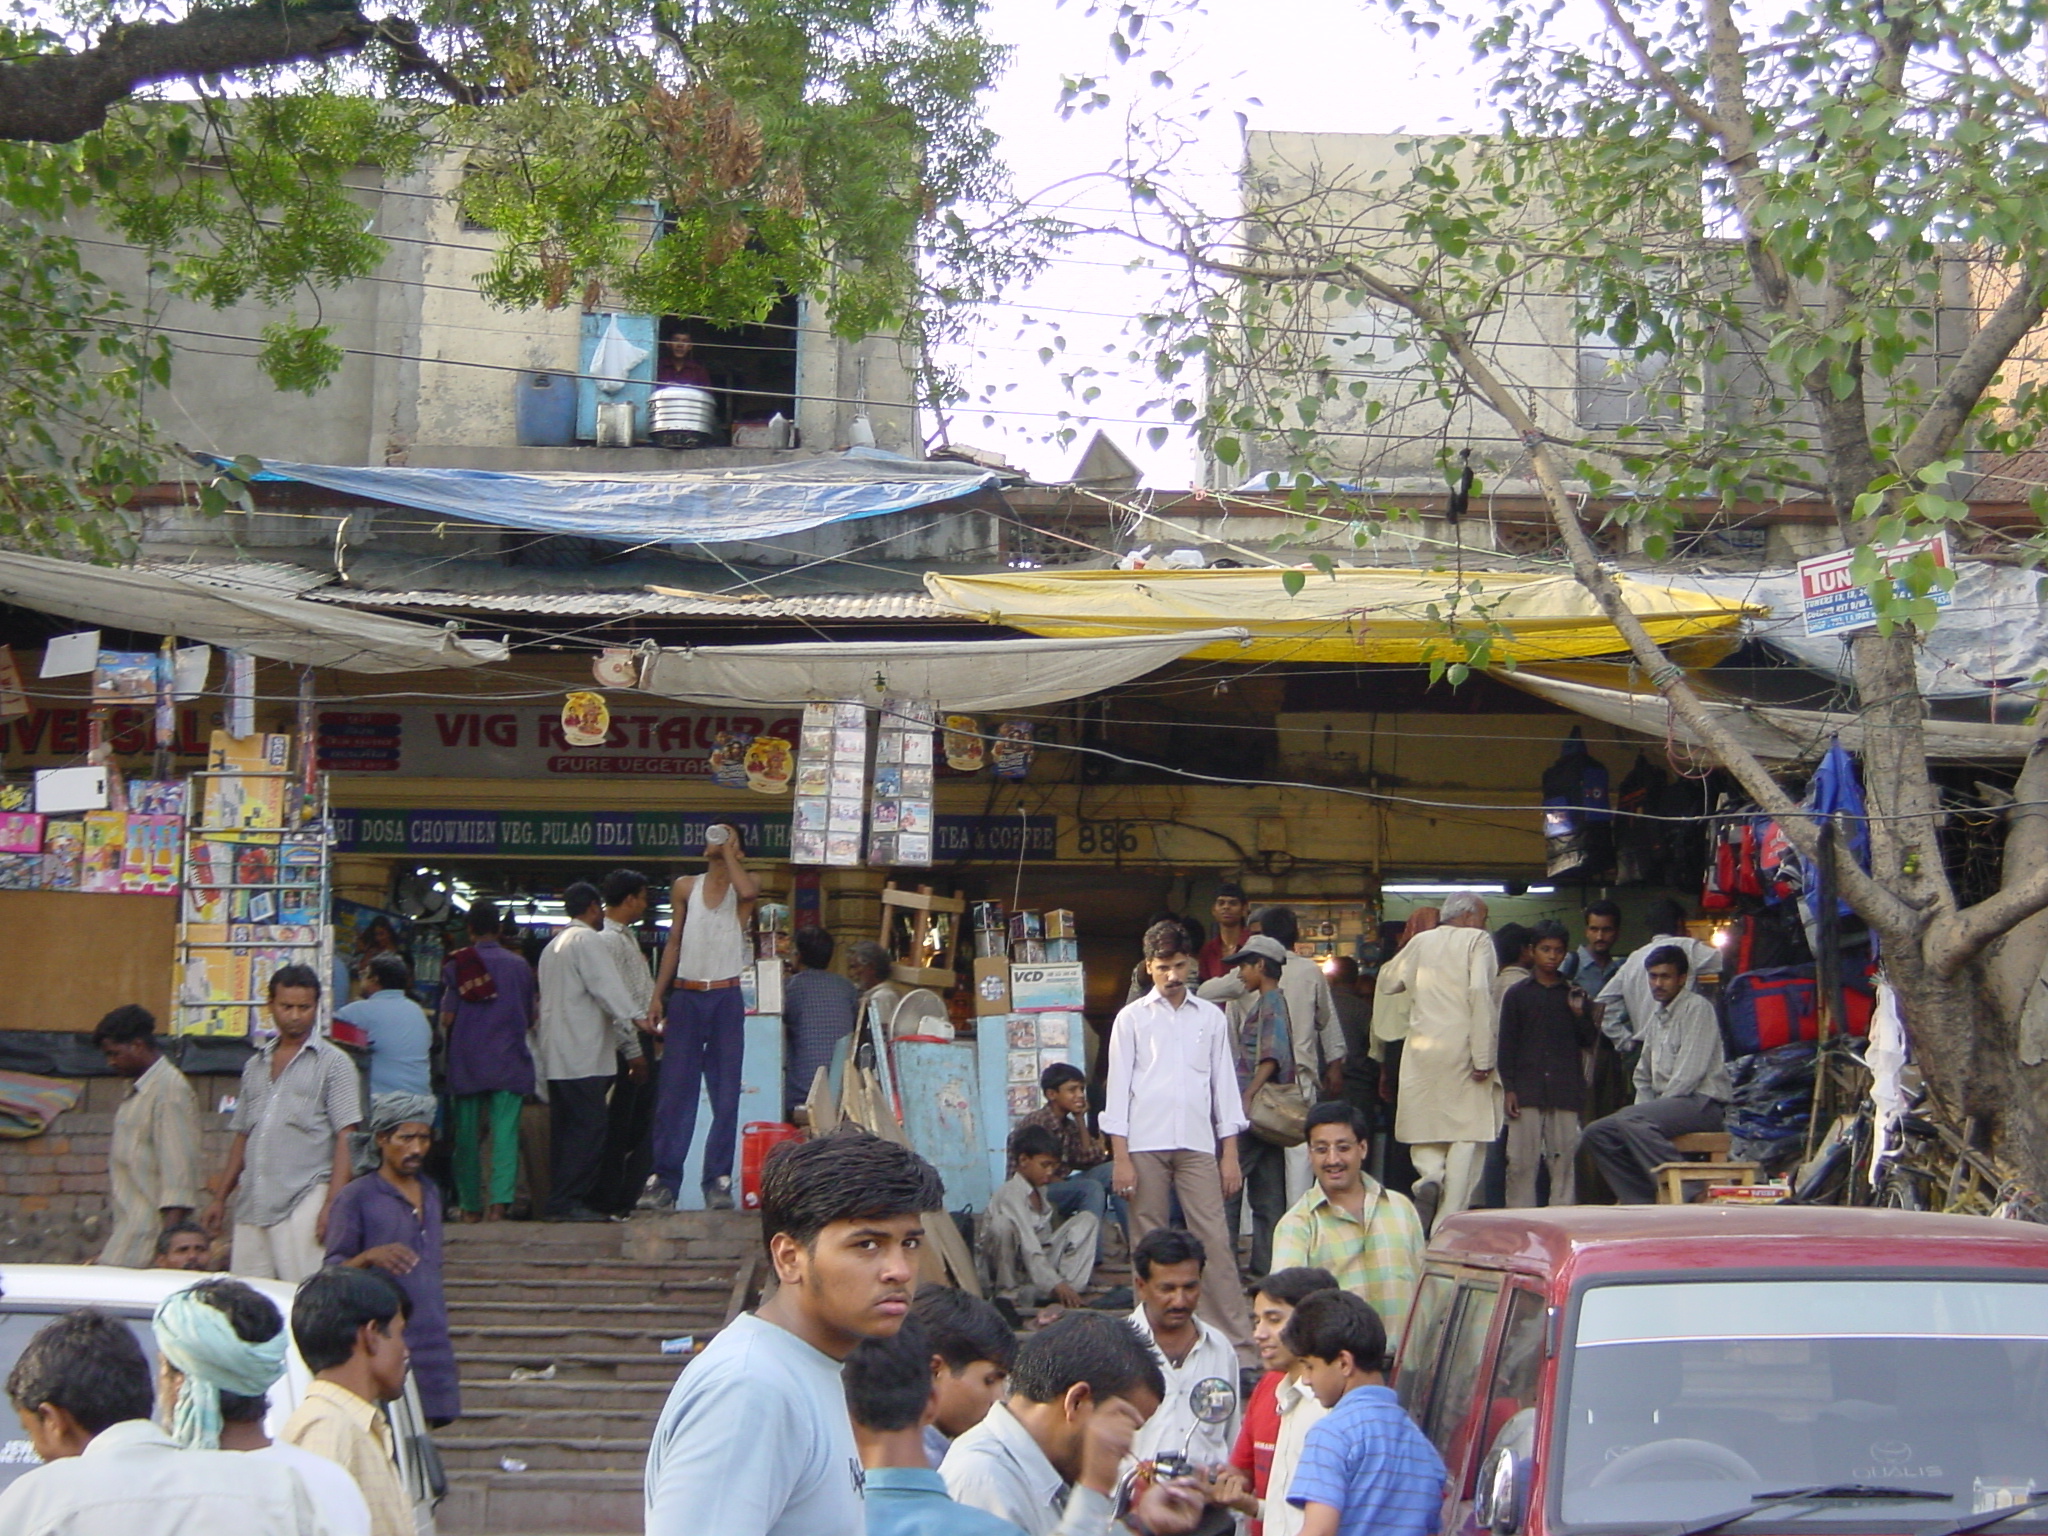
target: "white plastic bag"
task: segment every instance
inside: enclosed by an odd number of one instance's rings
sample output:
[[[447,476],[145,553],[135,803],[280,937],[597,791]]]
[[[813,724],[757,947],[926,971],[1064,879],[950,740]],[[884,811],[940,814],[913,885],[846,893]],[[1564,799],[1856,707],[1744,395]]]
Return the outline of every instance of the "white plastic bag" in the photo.
[[[619,328],[617,315],[609,317],[606,329],[593,352],[589,371],[602,394],[615,395],[628,384],[631,373],[650,355],[647,349],[638,346],[628,340]]]
[[[1875,1111],[1874,1141],[1871,1169],[1873,1181],[1896,1140],[1897,1130],[1907,1108],[1901,1077],[1907,1058],[1907,1041],[1895,994],[1881,975],[1876,982],[1876,998],[1864,1063],[1872,1075],[1871,1095]]]

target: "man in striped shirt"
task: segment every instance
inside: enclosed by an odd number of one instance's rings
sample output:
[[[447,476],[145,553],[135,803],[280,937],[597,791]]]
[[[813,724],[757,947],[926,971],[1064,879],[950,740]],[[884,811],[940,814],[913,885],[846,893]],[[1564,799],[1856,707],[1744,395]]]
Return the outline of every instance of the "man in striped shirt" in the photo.
[[[1363,1297],[1381,1317],[1389,1339],[1398,1341],[1421,1271],[1425,1240],[1418,1214],[1407,1197],[1386,1189],[1363,1170],[1369,1142],[1362,1114],[1346,1101],[1328,1101],[1314,1107],[1307,1120],[1307,1147],[1318,1182],[1282,1217],[1275,1230],[1272,1261],[1277,1270],[1312,1266],[1330,1271],[1339,1287]]]

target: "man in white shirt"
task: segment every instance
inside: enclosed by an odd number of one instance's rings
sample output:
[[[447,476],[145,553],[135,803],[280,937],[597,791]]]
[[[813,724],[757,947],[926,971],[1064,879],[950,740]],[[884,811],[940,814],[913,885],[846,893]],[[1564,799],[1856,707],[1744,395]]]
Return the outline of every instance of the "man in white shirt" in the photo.
[[[1171,1197],[1177,1192],[1186,1226],[1216,1259],[1203,1275],[1201,1316],[1228,1337],[1245,1367],[1257,1362],[1223,1203],[1242,1187],[1236,1137],[1250,1128],[1238,1090],[1227,1021],[1218,1006],[1191,994],[1189,982],[1194,963],[1184,931],[1171,921],[1154,924],[1144,937],[1145,962],[1154,990],[1120,1010],[1111,1030],[1107,1091],[1099,1122],[1113,1153],[1112,1191],[1130,1202],[1132,1245],[1168,1222]]]
[[[614,944],[604,935],[601,894],[586,882],[575,882],[563,894],[568,923],[542,952],[538,968],[538,1021],[532,1048],[538,1074],[547,1081],[551,1123],[550,1190],[544,1220],[597,1221],[608,1219],[591,1205],[607,1134],[607,1096],[622,1053],[635,1080],[644,1080],[647,1069],[635,1024],[646,1008],[627,988]]]
[[[1493,941],[1485,929],[1488,908],[1475,894],[1460,892],[1443,902],[1441,926],[1416,934],[1380,972],[1376,987],[1380,996],[1413,993],[1414,1001],[1400,1066],[1395,1137],[1407,1145],[1418,1178],[1412,1195],[1426,1232],[1434,1223],[1469,1208],[1483,1170],[1484,1149],[1497,1138],[1504,1123],[1502,1091],[1495,1071],[1498,1030],[1492,987],[1499,966]]]
[[[1654,936],[1632,952],[1613,971],[1595,997],[1599,1029],[1624,1052],[1642,1038],[1644,1026],[1657,1007],[1647,974],[1647,958],[1658,949],[1673,945],[1682,951],[1688,962],[1687,990],[1697,991],[1702,976],[1719,976],[1722,964],[1719,950],[1689,936],[1684,909],[1676,901],[1664,900],[1652,907],[1649,914]]]
[[[1185,1455],[1212,1472],[1228,1462],[1242,1415],[1240,1360],[1226,1336],[1194,1315],[1207,1261],[1202,1245],[1188,1232],[1161,1227],[1148,1234],[1133,1250],[1132,1261],[1139,1305],[1131,1316],[1132,1325],[1149,1341],[1160,1358],[1165,1389],[1160,1406],[1133,1440],[1133,1454],[1142,1460],[1165,1454]]]
[[[124,1321],[88,1308],[50,1322],[28,1342],[7,1380],[8,1395],[42,1464],[0,1491],[0,1531],[15,1536],[193,1536],[200,1532],[260,1533],[264,1536],[325,1536],[308,1489],[290,1467],[230,1452],[186,1450],[152,1422],[153,1397],[150,1367],[139,1343]]]
[[[1071,1312],[1020,1342],[1013,1365],[1009,1397],[953,1442],[940,1469],[951,1499],[1009,1521],[1027,1536],[1106,1536],[1111,1531],[1120,1470],[1142,1425],[1158,1407],[1164,1388],[1157,1355],[1127,1322],[1102,1312]],[[1176,1485],[1151,1488],[1138,1504],[1138,1523],[1156,1536],[1192,1531],[1202,1515],[1201,1498]]]

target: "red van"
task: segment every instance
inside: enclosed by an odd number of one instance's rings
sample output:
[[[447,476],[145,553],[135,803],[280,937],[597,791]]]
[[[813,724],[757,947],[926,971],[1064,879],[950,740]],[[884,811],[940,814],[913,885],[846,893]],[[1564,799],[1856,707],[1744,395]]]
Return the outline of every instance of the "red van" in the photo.
[[[2048,1530],[2048,1227],[1993,1219],[1845,1208],[1678,1206],[1468,1212],[1448,1221],[1433,1239],[1395,1367],[1399,1397],[1442,1454],[1450,1479],[1442,1530],[1467,1536],[1962,1536],[2039,1536]]]

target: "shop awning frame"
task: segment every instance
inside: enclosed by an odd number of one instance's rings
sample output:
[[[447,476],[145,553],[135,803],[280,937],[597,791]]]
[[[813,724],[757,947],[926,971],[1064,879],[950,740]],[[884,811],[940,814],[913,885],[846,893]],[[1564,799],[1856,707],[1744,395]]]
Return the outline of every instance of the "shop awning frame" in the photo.
[[[185,580],[162,568],[96,566],[22,553],[0,552],[0,601],[96,627],[177,636],[296,665],[372,674],[473,667],[506,661],[510,650],[502,642],[461,636],[451,627],[440,627],[307,602],[278,592]]]
[[[793,705],[816,700],[862,701],[873,705],[890,696],[932,701],[949,710],[979,712],[1025,709],[1082,697],[1122,685],[1194,652],[1233,653],[1251,642],[1247,630],[1226,627],[1172,634],[1073,639],[1015,639],[817,643],[665,648],[644,653],[639,684],[640,690],[699,704]]]
[[[926,574],[926,588],[934,600],[965,614],[1039,635],[1069,639],[1184,634],[1224,626],[1247,630],[1249,642],[1200,646],[1187,654],[1201,660],[1423,664],[1465,660],[1473,644],[1486,641],[1491,659],[1525,664],[1624,653],[1628,646],[1586,590],[1572,577],[1486,571],[1458,579],[1447,572],[1339,566],[1334,572],[1305,571],[1298,591],[1288,592],[1280,568],[1181,571],[1045,571],[974,575]],[[1700,662],[1733,648],[1745,617],[1764,611],[1738,601],[1616,576],[1630,607],[1659,645],[1692,647],[1687,659]]]

